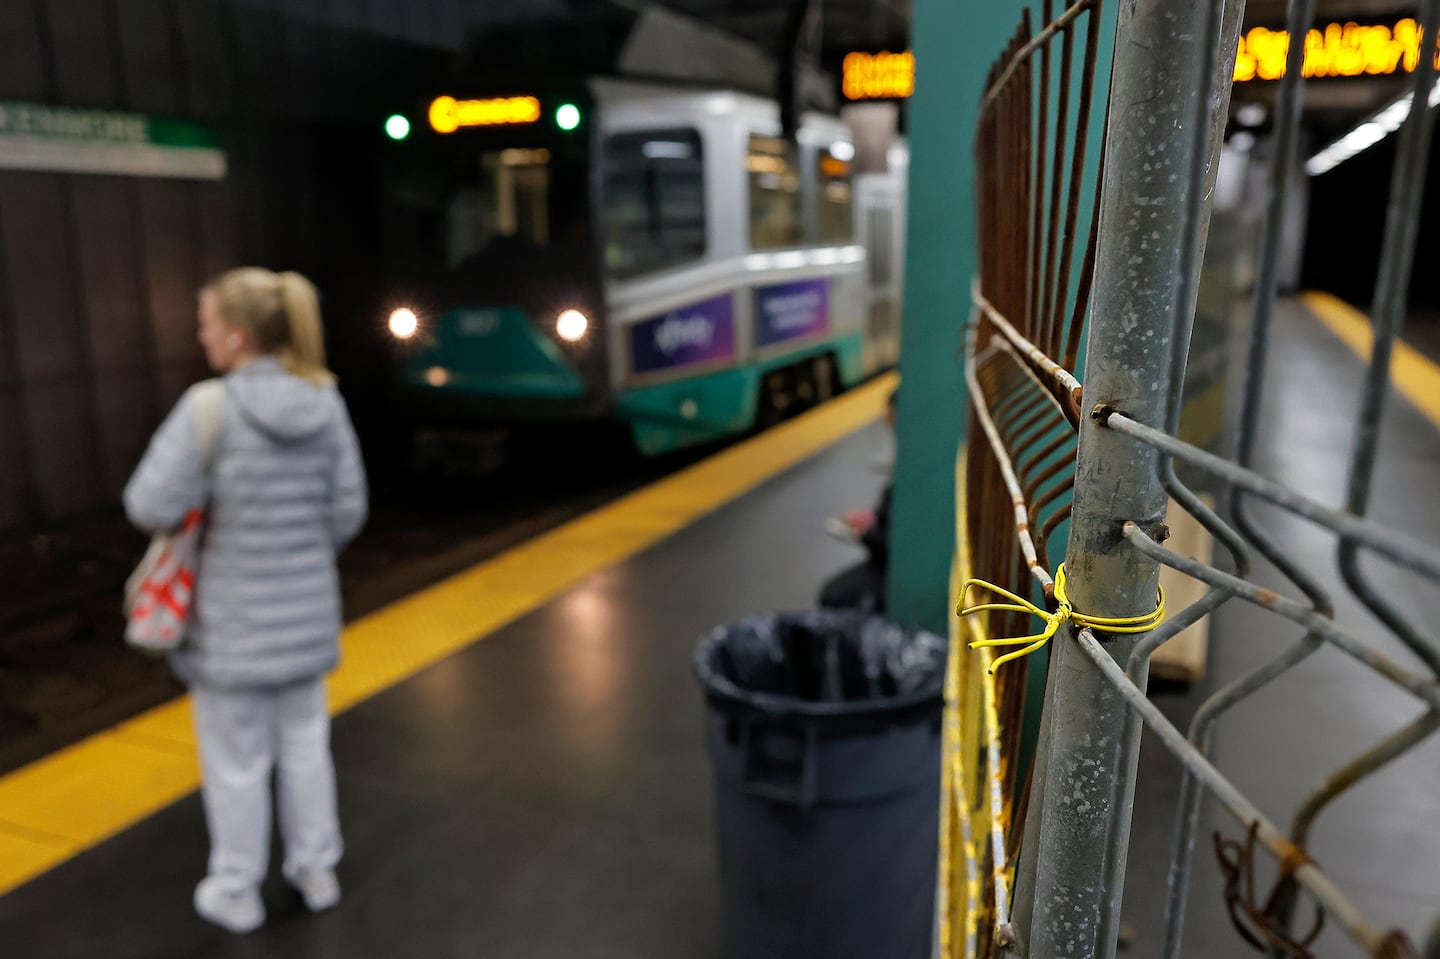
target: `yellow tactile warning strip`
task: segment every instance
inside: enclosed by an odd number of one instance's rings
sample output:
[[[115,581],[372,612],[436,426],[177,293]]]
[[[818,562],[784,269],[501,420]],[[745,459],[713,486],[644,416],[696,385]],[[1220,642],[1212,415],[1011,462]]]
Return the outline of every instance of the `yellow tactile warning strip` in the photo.
[[[1391,376],[1395,389],[1433,424],[1440,428],[1440,367],[1403,342],[1396,342],[1392,357]],[[1311,291],[1302,294],[1302,301],[1314,316],[1362,360],[1369,361],[1373,340],[1373,330],[1370,319],[1363,313],[1328,293]]]
[[[498,556],[350,624],[342,636],[343,663],[330,682],[330,711],[337,713],[397,683],[555,597],[578,580],[641,551],[878,418],[896,379],[888,374],[794,420],[774,428]],[[193,792],[200,784],[188,698],[177,699],[0,778],[0,895],[10,890]]]

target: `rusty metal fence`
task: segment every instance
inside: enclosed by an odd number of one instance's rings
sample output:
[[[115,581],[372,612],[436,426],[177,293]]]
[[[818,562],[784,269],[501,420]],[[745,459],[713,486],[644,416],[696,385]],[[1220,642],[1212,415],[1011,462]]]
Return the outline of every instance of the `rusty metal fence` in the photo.
[[[1198,280],[1244,2],[1129,1],[1118,10],[1101,171],[1086,169],[1086,134],[1095,96],[1100,0],[1081,0],[1057,11],[1045,0],[1033,21],[1029,10],[989,75],[974,141],[980,259],[965,354],[969,426],[957,465],[956,645],[948,676],[937,944],[941,957],[1115,955],[1140,736],[1146,726],[1185,770],[1169,871],[1164,956],[1178,956],[1202,799],[1208,792],[1239,824],[1231,837],[1214,837],[1238,942],[1275,956],[1308,957],[1322,922],[1335,923],[1366,956],[1416,955],[1404,933],[1375,926],[1305,852],[1312,824],[1332,800],[1440,729],[1440,646],[1360,566],[1367,553],[1440,582],[1440,550],[1367,519],[1392,353],[1404,316],[1434,111],[1413,108],[1400,131],[1373,310],[1374,347],[1356,408],[1344,507],[1335,509],[1254,471],[1289,179],[1299,144],[1303,44],[1291,45],[1281,92],[1233,460],[1177,439]],[[1208,757],[1216,721],[1324,646],[1333,646],[1416,702],[1417,717],[1363,755],[1346,762],[1293,812],[1288,830],[1268,819]],[[1166,642],[1232,600],[1252,603],[1295,627],[1295,641],[1275,658],[1217,691],[1200,707],[1188,731],[1177,729],[1145,695],[1150,656]],[[1255,515],[1260,500],[1333,532],[1344,585],[1422,665],[1413,669],[1334,619],[1335,603],[1320,580]],[[1229,556],[1223,570],[1165,548],[1167,508],[1191,514]],[[1157,575],[1162,563],[1208,586],[1202,600],[1166,613]],[[1224,519],[1178,477],[1176,462],[1209,477],[1225,491]],[[1298,598],[1263,589],[1247,578],[1256,553],[1292,582]],[[1424,56],[1411,79],[1410,103],[1428,104],[1437,58]],[[1291,0],[1288,35],[1304,37],[1313,19],[1314,0]],[[1429,45],[1440,22],[1440,0],[1424,0],[1418,16]],[[1275,882],[1262,893],[1256,868]]]

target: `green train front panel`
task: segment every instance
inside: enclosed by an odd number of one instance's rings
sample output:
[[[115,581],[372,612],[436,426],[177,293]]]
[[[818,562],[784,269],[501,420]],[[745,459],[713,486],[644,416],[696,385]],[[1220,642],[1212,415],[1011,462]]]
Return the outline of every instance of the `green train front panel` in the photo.
[[[555,342],[535,328],[523,309],[508,307],[456,309],[442,314],[434,324],[418,333],[419,346],[405,359],[402,378],[412,388],[476,396],[565,399],[582,397],[586,390],[584,382]]]

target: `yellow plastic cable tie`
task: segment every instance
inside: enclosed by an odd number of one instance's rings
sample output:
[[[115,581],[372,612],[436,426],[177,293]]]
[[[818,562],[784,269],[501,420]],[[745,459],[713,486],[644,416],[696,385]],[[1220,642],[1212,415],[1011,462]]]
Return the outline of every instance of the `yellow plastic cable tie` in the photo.
[[[1041,618],[1046,625],[1039,633],[1015,638],[977,640],[969,644],[970,648],[1009,646],[1024,646],[1019,650],[1011,652],[994,660],[988,670],[992,674],[1004,663],[1026,656],[1044,647],[1064,623],[1069,622],[1081,627],[1088,627],[1110,633],[1142,633],[1154,629],[1163,621],[1165,614],[1165,601],[1163,589],[1157,590],[1157,607],[1152,613],[1129,617],[1100,617],[1077,612],[1071,605],[1067,593],[1064,563],[1055,570],[1054,593],[1057,609],[1051,612],[1003,588],[983,580],[972,578],[963,583],[957,614],[961,617],[984,611],[1007,611],[1025,613]],[[988,603],[966,606],[966,598],[972,586],[980,588],[1011,601],[1004,603]]]

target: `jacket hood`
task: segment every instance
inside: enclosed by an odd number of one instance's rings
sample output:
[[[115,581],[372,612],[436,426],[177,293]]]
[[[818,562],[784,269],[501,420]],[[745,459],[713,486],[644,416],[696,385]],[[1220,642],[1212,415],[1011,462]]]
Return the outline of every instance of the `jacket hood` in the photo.
[[[227,400],[235,404],[240,414],[261,431],[282,442],[294,442],[308,438],[326,429],[335,415],[335,405],[330,395],[333,387],[315,385],[286,372],[278,360],[264,357],[225,377]]]

